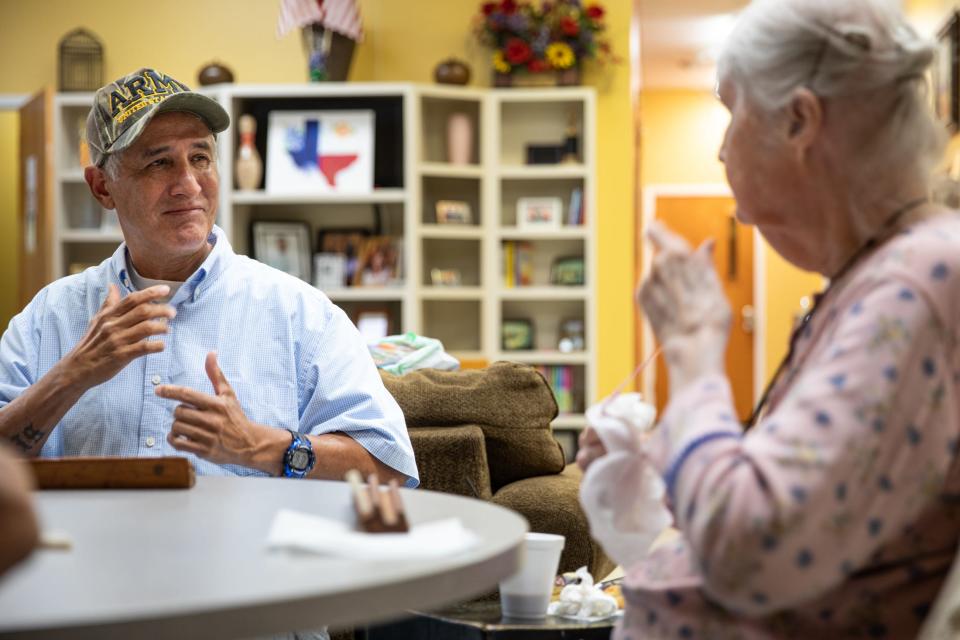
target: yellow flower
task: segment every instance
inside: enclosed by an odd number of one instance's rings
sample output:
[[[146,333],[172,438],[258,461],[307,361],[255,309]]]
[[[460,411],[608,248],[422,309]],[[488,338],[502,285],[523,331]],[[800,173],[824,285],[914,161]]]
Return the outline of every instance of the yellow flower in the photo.
[[[508,73],[511,71],[511,67],[506,61],[503,54],[501,50],[496,50],[493,55],[493,66],[495,70],[500,73]]]
[[[573,51],[568,44],[561,42],[556,42],[547,46],[545,53],[547,59],[554,68],[561,69],[565,69],[571,67],[575,61],[575,56]]]

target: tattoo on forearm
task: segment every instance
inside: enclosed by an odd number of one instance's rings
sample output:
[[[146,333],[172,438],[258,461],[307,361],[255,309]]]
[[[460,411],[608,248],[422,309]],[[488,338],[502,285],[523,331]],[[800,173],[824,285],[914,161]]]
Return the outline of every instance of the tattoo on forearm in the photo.
[[[24,428],[21,432],[10,437],[10,441],[20,449],[24,453],[30,452],[43,438],[45,434],[43,430],[34,429],[32,423]]]

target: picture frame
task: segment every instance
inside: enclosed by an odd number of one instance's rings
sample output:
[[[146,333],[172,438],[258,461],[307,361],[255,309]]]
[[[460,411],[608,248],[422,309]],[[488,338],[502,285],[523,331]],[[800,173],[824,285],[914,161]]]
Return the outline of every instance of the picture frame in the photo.
[[[319,253],[344,255],[345,261],[344,279],[341,286],[345,287],[353,285],[360,254],[366,240],[371,234],[369,228],[331,228],[318,230],[317,249]]]
[[[960,11],[954,11],[938,33],[936,53],[932,76],[933,85],[932,92],[936,115],[945,125],[950,132],[957,132],[960,127]]]
[[[336,253],[316,253],[314,257],[313,278],[313,285],[323,291],[336,290],[344,287],[346,283],[347,257],[343,254]]]
[[[515,319],[503,319],[501,327],[501,346],[504,351],[532,350],[534,347],[534,328],[531,320],[524,318],[519,318]]]
[[[339,193],[371,193],[374,187],[374,152],[375,112],[368,109],[354,110],[270,111],[268,117],[265,191],[277,195],[309,195]]]
[[[464,201],[448,200],[438,200],[435,206],[437,224],[446,224],[467,225],[472,224],[472,214],[470,204]]]
[[[365,239],[360,246],[356,267],[353,274],[353,286],[376,287],[393,286],[401,284],[401,251],[402,243],[401,239],[389,236],[372,236]]]
[[[563,205],[562,199],[558,197],[525,197],[518,199],[516,215],[518,228],[529,229],[559,228],[561,225]]]
[[[552,262],[550,273],[550,281],[552,285],[565,286],[581,286],[585,284],[585,277],[584,260],[582,256],[566,256],[557,258]]]
[[[307,223],[294,221],[252,221],[251,226],[251,240],[252,258],[307,282],[311,282],[311,263],[310,230]]]
[[[355,325],[366,343],[377,342],[390,335],[391,329],[391,316],[388,308],[378,308],[376,309],[368,308],[356,312]]]
[[[431,284],[435,286],[459,286],[461,282],[461,272],[457,269],[445,269],[433,268],[430,270]]]

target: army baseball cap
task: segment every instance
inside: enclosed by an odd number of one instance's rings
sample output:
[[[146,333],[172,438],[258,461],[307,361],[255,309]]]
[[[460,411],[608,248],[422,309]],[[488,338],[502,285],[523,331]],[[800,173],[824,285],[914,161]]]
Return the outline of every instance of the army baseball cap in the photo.
[[[108,156],[128,148],[158,113],[175,111],[192,113],[201,118],[214,134],[221,132],[228,128],[230,121],[228,114],[215,100],[192,91],[188,86],[155,69],[142,68],[99,89],[96,93],[86,124],[86,140],[88,144],[92,163],[97,166],[102,166]]]

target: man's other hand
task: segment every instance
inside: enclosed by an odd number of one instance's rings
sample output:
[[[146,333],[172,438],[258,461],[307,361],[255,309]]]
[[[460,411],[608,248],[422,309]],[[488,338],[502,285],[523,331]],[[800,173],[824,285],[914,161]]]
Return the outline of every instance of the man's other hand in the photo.
[[[116,286],[111,283],[106,299],[98,312],[91,320],[86,334],[64,359],[65,370],[73,381],[87,389],[108,381],[133,360],[146,354],[161,352],[164,348],[164,342],[157,340],[147,340],[150,336],[166,334],[168,330],[167,322],[176,316],[176,312],[170,305],[153,302],[169,294],[169,286],[159,285],[129,294],[122,300]]]

